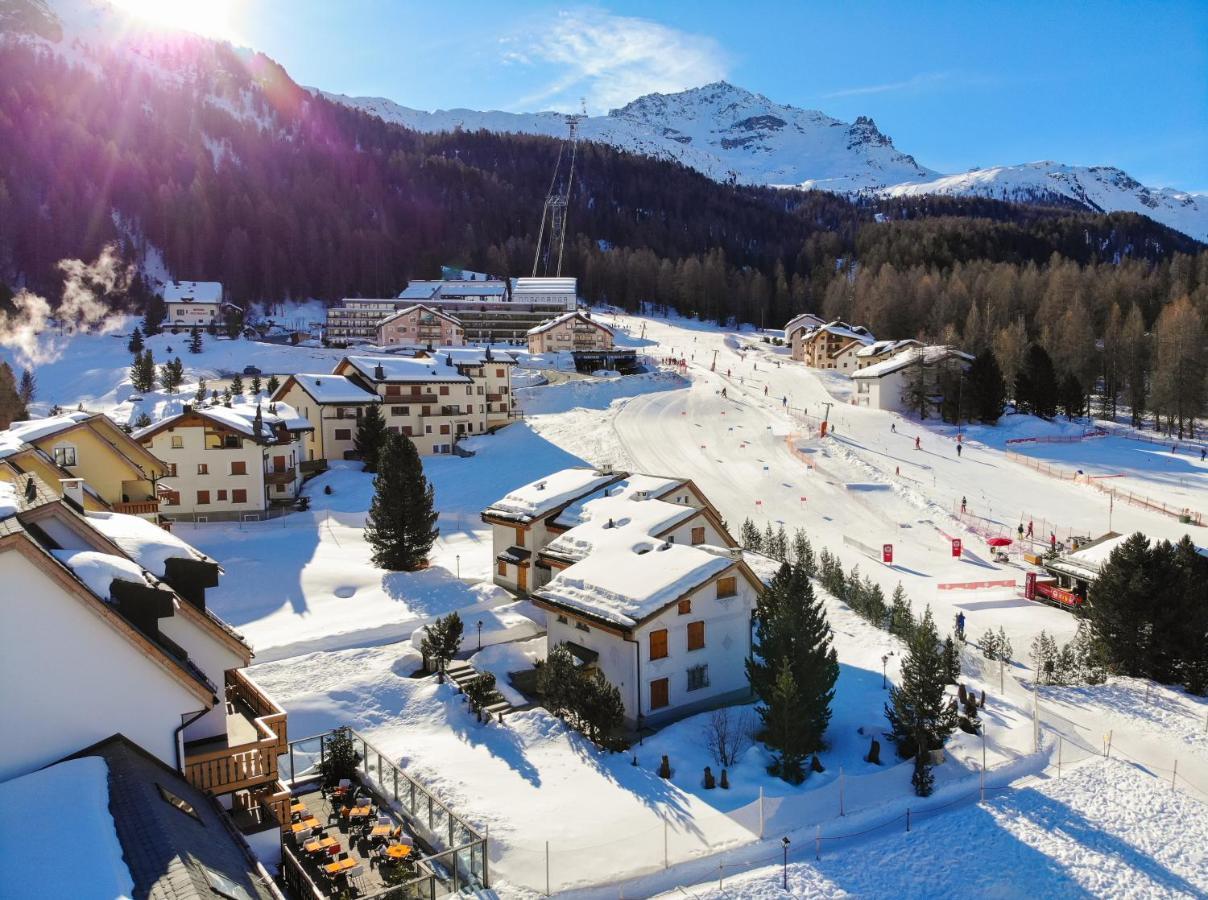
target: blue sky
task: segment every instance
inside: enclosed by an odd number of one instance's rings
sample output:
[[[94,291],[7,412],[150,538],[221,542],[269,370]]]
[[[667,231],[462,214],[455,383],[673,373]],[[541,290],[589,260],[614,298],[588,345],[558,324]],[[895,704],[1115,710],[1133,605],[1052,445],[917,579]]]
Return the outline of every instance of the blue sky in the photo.
[[[281,61],[299,82],[347,94],[382,96],[414,108],[568,109],[584,96],[593,115],[646,92],[679,90],[722,78],[786,104],[818,109],[844,120],[869,114],[897,146],[927,166],[946,172],[1043,159],[1119,166],[1146,184],[1208,192],[1208,2],[1123,3],[725,2],[615,2],[599,5],[358,0],[236,0],[232,25],[241,40]]]

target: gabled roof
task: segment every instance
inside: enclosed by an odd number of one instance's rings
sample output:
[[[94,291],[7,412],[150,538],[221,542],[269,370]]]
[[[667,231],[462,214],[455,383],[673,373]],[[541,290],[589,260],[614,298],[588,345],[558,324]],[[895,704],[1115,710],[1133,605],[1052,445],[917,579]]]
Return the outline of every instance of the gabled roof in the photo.
[[[514,521],[525,524],[559,509],[567,504],[623,477],[623,473],[602,472],[596,469],[587,467],[573,467],[558,471],[523,486],[516,488],[489,506],[483,513],[483,517]]]
[[[827,334],[857,342],[865,345],[872,344],[875,339],[868,329],[862,326],[853,326],[839,320],[835,320],[831,322],[812,329],[804,336],[804,340],[812,340]]]
[[[561,315],[542,323],[526,332],[532,335],[550,330],[572,319],[578,319],[602,330],[611,336],[615,333],[612,329],[580,311],[573,311]]]
[[[378,323],[379,328],[397,319],[417,311],[424,311],[447,321],[457,327],[461,327],[461,321],[453,316],[426,305],[422,304],[413,304],[397,311],[389,315]]]
[[[238,900],[272,900],[282,895],[268,886],[267,874],[225,815],[216,808],[215,801],[188,783],[182,776],[120,734],[77,753],[72,761],[100,757],[108,767],[108,806],[121,848],[121,856],[134,882],[134,897],[150,900],[214,900],[218,897],[234,897]],[[188,806],[188,812],[164,795],[163,790]],[[216,891],[219,884],[227,892],[235,884],[242,894]]]
[[[783,330],[786,338],[791,338],[793,332],[803,328],[807,329],[811,329],[825,324],[825,320],[818,316],[812,313],[803,313],[794,317],[785,325]]]
[[[0,433],[0,458],[12,455],[49,438],[64,437],[77,429],[86,428],[96,431],[104,441],[114,452],[117,459],[141,477],[147,477],[151,474],[148,469],[166,470],[165,464],[103,413],[90,413],[78,411],[51,417],[12,423],[7,431]]]
[[[180,302],[203,302],[214,303],[222,301],[223,288],[221,282],[175,281],[165,283],[163,290],[163,298],[165,303]]]
[[[381,401],[379,395],[369,391],[342,375],[304,373],[288,376],[271,398],[277,402],[288,393],[290,386],[295,384],[318,403],[351,404],[377,403]]]
[[[458,371],[456,367],[448,364],[442,354],[435,354],[431,357],[419,358],[400,356],[346,356],[336,365],[336,374],[344,374],[349,368],[371,383],[417,383],[421,382],[442,383],[469,383],[471,379]]]
[[[230,407],[220,406],[192,406],[133,433],[132,437],[139,441],[144,441],[169,428],[198,424],[192,419],[203,419],[224,430],[239,434],[265,444],[279,444],[277,429],[282,428],[289,432],[313,430],[311,423],[287,404],[273,402],[277,409],[275,413],[269,411],[267,404],[260,404],[260,426],[258,436],[255,427],[257,406],[250,403],[234,404]]]
[[[922,346],[921,342],[913,339],[902,339],[898,340],[877,340],[855,352],[856,357],[863,359],[882,356],[891,356],[902,350],[914,346]]]
[[[911,348],[904,350],[885,360],[855,372],[850,376],[854,379],[877,379],[922,362],[923,366],[932,366],[949,359],[959,359],[965,362],[972,362],[973,356],[946,346],[926,346],[919,348]]]

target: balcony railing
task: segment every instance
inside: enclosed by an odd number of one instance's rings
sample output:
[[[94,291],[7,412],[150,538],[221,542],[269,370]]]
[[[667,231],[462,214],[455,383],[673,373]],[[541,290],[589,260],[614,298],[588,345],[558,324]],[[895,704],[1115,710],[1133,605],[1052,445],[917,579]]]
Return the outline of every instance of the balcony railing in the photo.
[[[121,502],[113,504],[113,508],[115,512],[137,516],[158,515],[160,507],[160,502],[158,499],[132,502]]]
[[[250,711],[257,739],[190,755],[186,748],[185,775],[190,784],[199,789],[217,795],[278,781],[278,757],[288,750],[287,720],[285,711],[267,696],[238,669],[227,672],[226,698],[237,710],[241,708]],[[280,811],[281,803],[279,799],[272,804],[276,813]],[[288,823],[288,814],[279,820]]]
[[[292,467],[280,470],[274,470],[266,471],[264,475],[265,482],[269,484],[292,484],[296,479],[296,469]]]

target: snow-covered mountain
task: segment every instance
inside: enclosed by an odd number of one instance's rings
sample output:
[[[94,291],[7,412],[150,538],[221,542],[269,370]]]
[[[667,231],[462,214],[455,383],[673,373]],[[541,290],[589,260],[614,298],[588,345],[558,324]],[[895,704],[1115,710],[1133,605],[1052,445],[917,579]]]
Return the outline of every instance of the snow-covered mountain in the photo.
[[[964,195],[1023,202],[1044,202],[1063,197],[1096,212],[1137,212],[1201,241],[1208,242],[1208,195],[1145,187],[1118,168],[1074,166],[1049,161],[980,169],[947,176],[919,164],[912,156],[897,149],[870,118],[860,116],[851,125],[819,112],[780,104],[724,81],[672,94],[649,94],[603,116],[585,118],[580,125],[581,136],[635,153],[678,161],[718,181],[827,190],[842,193],[866,192],[889,196]],[[553,112],[521,113],[459,109],[430,112],[407,108],[390,100],[324,93],[328,98],[418,131],[480,130],[561,136],[567,132],[563,114]]]
[[[840,192],[867,190],[902,182],[928,179],[940,174],[919,165],[912,157],[897,150],[871,119],[862,116],[850,125],[819,112],[780,104],[725,82],[719,82],[673,94],[649,94],[603,116],[585,118],[579,127],[582,137],[636,153],[678,161],[717,180],[750,184],[795,185],[806,181],[813,187]],[[567,132],[563,114],[550,112],[536,113],[480,112],[462,109],[427,112],[406,108],[386,99],[324,94],[331,99],[419,131],[483,130],[562,136]]]

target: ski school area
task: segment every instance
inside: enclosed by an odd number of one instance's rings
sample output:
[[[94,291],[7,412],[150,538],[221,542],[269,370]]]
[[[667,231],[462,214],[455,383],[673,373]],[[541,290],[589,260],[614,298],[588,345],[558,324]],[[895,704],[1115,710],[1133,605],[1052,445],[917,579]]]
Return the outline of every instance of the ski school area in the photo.
[[[291,738],[349,725],[489,837],[492,889],[504,897],[783,896],[910,896],[926,876],[929,896],[1202,896],[1208,893],[1208,700],[1124,677],[1084,687],[1038,687],[1028,664],[1029,647],[1042,630],[1061,645],[1074,637],[1078,620],[1066,606],[1084,588],[1037,562],[1054,544],[1075,573],[1102,560],[1114,534],[1176,540],[1186,533],[1203,546],[1202,527],[1176,510],[1206,511],[1208,465],[1190,443],[1176,450],[1124,432],[1067,440],[1088,426],[1008,414],[997,426],[922,421],[856,405],[849,376],[805,367],[757,332],[725,330],[694,321],[600,313],[622,344],[666,365],[641,375],[561,377],[515,389],[524,420],[464,442],[472,456],[425,457],[424,470],[434,487],[441,534],[424,571],[392,573],[375,568],[363,532],[374,477],[342,461],[304,486],[311,508],[270,521],[179,525],[178,535],[220,562],[227,574],[206,601],[255,645],[254,677],[288,712]],[[748,742],[728,769],[728,788],[704,786],[710,712],[694,714],[648,735],[624,753],[602,753],[541,706],[527,706],[508,678],[547,654],[544,613],[492,583],[496,561],[482,511],[509,492],[567,467],[586,465],[693,480],[736,537],[747,518],[760,530],[805,531],[816,553],[825,549],[890,595],[900,583],[918,617],[929,605],[942,637],[964,616],[961,684],[984,699],[982,735],[955,732],[935,767],[936,793],[922,800],[911,790],[911,763],[897,760],[889,744],[870,762],[870,742],[888,730],[883,709],[899,673],[904,644],[822,590],[840,668],[820,771],[794,786],[768,774],[769,753],[760,742]],[[454,685],[418,676],[420,627],[455,610],[465,623],[464,662],[491,674],[515,709],[501,723],[480,724]],[[1015,648],[1010,663],[986,661],[976,644],[987,631],[1001,632]],[[259,343],[215,342],[230,369],[257,363]],[[313,369],[315,349],[274,348],[274,369]],[[117,402],[124,370],[93,353],[96,370],[112,371],[116,383],[93,394]],[[750,731],[758,720],[752,702],[728,708]],[[70,384],[71,357],[39,375]],[[1154,501],[1144,506],[1098,488],[1103,482]]]

